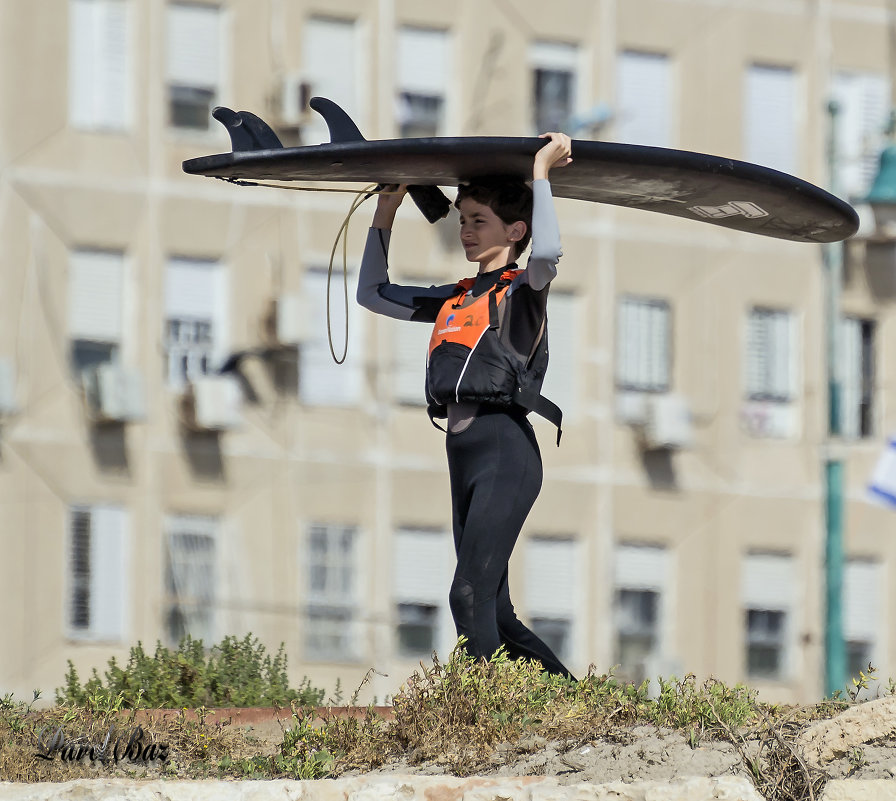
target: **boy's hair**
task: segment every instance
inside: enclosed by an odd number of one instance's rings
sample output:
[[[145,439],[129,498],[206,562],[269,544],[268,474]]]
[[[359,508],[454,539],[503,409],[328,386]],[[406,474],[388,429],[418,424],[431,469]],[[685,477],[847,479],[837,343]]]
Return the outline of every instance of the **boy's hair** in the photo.
[[[526,226],[525,234],[514,244],[514,256],[518,259],[527,246],[531,237],[533,195],[531,187],[520,179],[496,177],[498,178],[479,178],[469,184],[460,184],[454,206],[459,208],[461,201],[468,198],[491,209],[503,223],[510,225],[518,221],[524,222]]]

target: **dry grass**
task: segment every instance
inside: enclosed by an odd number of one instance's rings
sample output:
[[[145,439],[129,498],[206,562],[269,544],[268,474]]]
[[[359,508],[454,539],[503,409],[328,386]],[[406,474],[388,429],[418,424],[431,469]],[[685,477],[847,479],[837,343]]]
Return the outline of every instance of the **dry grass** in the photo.
[[[547,675],[531,663],[510,660],[502,652],[489,662],[472,660],[459,648],[446,663],[435,660],[412,675],[393,701],[393,715],[387,719],[371,708],[357,718],[293,702],[293,716],[275,753],[265,752],[264,745],[241,730],[221,723],[209,724],[201,707],[193,720],[184,715],[148,717],[121,708],[121,695],[98,694],[84,704],[65,704],[45,711],[7,699],[0,702],[0,779],[25,782],[55,781],[94,776],[237,777],[314,779],[373,769],[396,761],[409,766],[431,764],[450,774],[465,776],[493,768],[495,759],[508,759],[547,741],[562,741],[570,747],[601,739],[625,738],[633,725],[646,724],[683,731],[693,746],[712,739],[733,743],[761,795],[772,801],[802,801],[818,798],[827,776],[806,766],[795,746],[799,732],[812,720],[828,717],[848,706],[847,700],[789,709],[761,704],[751,690],[742,686],[730,687],[712,679],[700,684],[692,675],[680,680],[659,681],[658,696],[649,698],[646,683],[638,686],[591,673],[578,683]],[[50,761],[35,755],[58,728],[85,745],[101,745],[109,731],[125,734],[121,748],[139,724],[144,729],[143,745],[167,745],[167,758],[146,763],[124,759],[63,761],[57,752]]]

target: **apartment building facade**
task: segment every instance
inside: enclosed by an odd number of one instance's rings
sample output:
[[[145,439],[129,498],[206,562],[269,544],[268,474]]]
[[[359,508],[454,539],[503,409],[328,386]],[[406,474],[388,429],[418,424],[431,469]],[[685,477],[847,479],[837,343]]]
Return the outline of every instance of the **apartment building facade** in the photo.
[[[327,142],[326,128],[306,106],[310,95],[330,96],[350,113],[366,136],[525,135],[561,128],[574,136],[707,152],[758,162],[828,186],[828,139],[836,133],[835,182],[844,198],[863,199],[874,175],[891,101],[889,12],[885,0],[605,0],[412,2],[408,0],[53,0],[39,4],[15,0],[0,9],[5,106],[0,110],[0,277],[0,617],[7,645],[0,650],[0,692],[59,687],[69,659],[84,673],[135,645],[253,633],[273,650],[284,642],[293,678],[351,690],[374,668],[363,697],[394,694],[419,660],[449,652],[455,639],[447,599],[453,557],[444,446],[421,405],[426,327],[374,317],[353,304],[354,282],[373,201],[361,207],[347,234],[347,303],[340,258],[328,283],[331,252],[353,195],[235,185],[183,174],[182,160],[231,149],[224,129],[209,117],[214,105],[252,110],[273,124],[286,145]],[[563,443],[538,421],[546,481],[514,555],[510,578],[517,609],[579,675],[592,666],[634,677],[687,672],[755,685],[770,700],[808,701],[822,695],[824,658],[824,483],[827,425],[823,254],[820,247],[783,242],[643,212],[558,200],[564,254],[550,300],[552,363],[545,390],[566,411]],[[893,427],[893,259],[867,257],[874,225],[863,217],[863,231],[842,250],[842,435],[834,444],[846,465],[844,625],[852,672],[871,660],[884,676],[896,666],[893,637],[896,512],[867,502],[866,483]],[[443,283],[466,274],[454,215],[432,227],[407,203],[397,219],[389,266],[394,281]]]

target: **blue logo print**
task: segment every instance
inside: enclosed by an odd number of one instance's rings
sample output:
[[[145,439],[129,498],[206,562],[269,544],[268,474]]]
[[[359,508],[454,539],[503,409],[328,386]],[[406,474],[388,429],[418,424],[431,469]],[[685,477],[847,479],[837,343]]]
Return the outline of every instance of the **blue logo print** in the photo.
[[[450,313],[446,320],[446,325],[450,326],[455,318],[455,313]]]

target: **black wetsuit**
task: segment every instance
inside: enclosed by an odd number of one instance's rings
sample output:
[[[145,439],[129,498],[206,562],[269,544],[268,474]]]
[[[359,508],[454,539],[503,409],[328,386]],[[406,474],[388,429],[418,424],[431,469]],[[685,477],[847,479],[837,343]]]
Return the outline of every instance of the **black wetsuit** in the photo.
[[[510,656],[539,660],[547,671],[573,678],[549,647],[517,618],[511,602],[508,581],[508,562],[525,520],[542,486],[542,463],[535,434],[522,409],[492,406],[462,404],[450,409],[446,446],[451,486],[454,543],[458,562],[448,598],[458,634],[466,637],[468,653],[488,659],[503,643]],[[506,306],[500,335],[506,346],[526,358],[533,350],[542,332],[550,280],[555,276],[561,245],[548,181],[534,181],[532,252],[525,269],[512,283],[504,299]],[[390,232],[371,228],[359,275],[358,302],[373,311],[399,319],[434,323],[443,303],[455,294],[455,284],[428,287],[395,285],[389,281],[386,261]],[[506,267],[479,276],[469,294],[475,298],[492,288]]]

